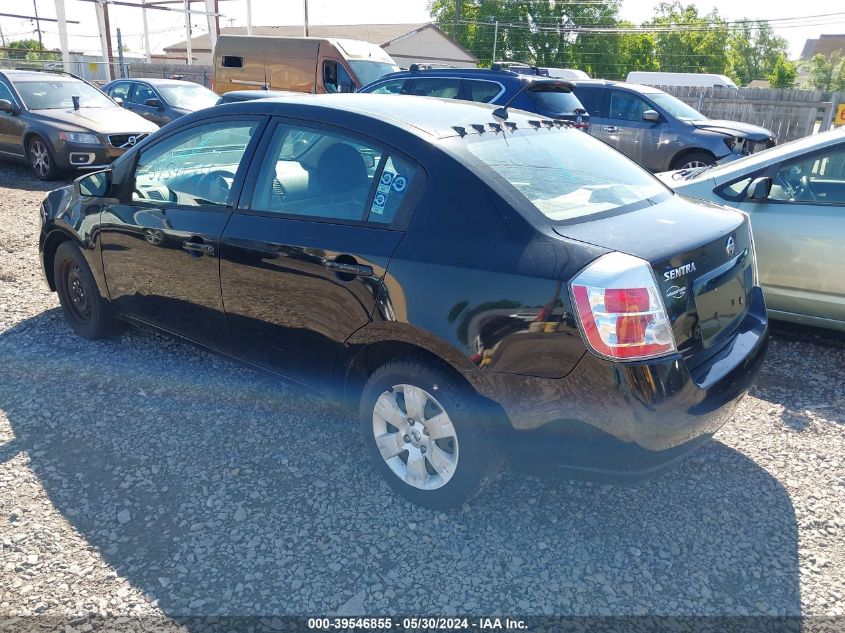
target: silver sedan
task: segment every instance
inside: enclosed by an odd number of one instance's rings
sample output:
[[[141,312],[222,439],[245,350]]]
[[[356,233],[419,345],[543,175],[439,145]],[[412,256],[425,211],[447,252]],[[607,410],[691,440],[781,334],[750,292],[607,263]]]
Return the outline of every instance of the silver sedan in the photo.
[[[845,127],[803,138],[724,165],[662,173],[658,177],[679,193],[733,207],[747,213],[751,217],[760,277],[769,313],[772,318],[845,331],[845,270],[843,264],[845,245]]]

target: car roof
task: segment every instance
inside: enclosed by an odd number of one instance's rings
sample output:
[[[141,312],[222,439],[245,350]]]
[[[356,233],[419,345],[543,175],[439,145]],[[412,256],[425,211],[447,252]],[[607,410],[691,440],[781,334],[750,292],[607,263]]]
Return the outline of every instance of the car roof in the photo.
[[[484,79],[502,82],[506,81],[525,83],[571,83],[571,80],[544,76],[522,74],[504,69],[499,70],[480,68],[453,68],[431,68],[415,70],[404,70],[386,75],[371,83],[379,83],[390,79],[426,77],[453,77]]]
[[[222,111],[264,113],[272,115],[288,115],[319,121],[327,111],[341,115],[362,116],[385,123],[393,127],[410,131],[418,136],[426,136],[440,139],[462,135],[462,133],[473,133],[472,125],[482,125],[497,124],[492,113],[498,106],[453,99],[445,99],[407,95],[393,95],[362,93],[316,95],[305,93],[292,96],[269,98],[223,104],[215,107]],[[541,115],[509,109],[507,123],[527,128],[530,121],[551,120]]]
[[[53,81],[82,81],[74,76],[56,72],[19,69],[0,69],[0,74],[5,75],[11,82],[22,81],[39,81],[47,78]]]
[[[578,79],[576,80],[570,80],[578,87],[582,86],[607,87],[613,87],[630,90],[644,94],[662,93],[663,91],[653,87],[644,85],[618,81],[599,79],[582,80]]]

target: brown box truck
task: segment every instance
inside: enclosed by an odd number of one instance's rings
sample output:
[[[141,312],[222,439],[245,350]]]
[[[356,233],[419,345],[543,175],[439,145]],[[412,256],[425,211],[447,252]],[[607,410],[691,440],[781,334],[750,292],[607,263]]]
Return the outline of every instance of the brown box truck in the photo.
[[[233,90],[263,89],[318,93],[351,92],[389,73],[400,70],[393,59],[379,46],[358,40],[323,38],[223,35],[218,38],[214,54],[213,90],[220,95]]]

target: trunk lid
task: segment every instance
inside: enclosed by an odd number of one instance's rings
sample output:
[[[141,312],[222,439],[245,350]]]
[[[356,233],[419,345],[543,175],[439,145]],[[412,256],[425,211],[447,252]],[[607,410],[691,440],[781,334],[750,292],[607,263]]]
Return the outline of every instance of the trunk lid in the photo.
[[[561,235],[639,257],[650,263],[672,327],[677,346],[691,367],[695,367],[716,352],[734,333],[747,311],[754,283],[754,268],[750,229],[747,217],[743,214],[707,203],[694,202],[682,196],[673,195],[658,204],[619,215],[576,224],[555,226],[555,231]]]

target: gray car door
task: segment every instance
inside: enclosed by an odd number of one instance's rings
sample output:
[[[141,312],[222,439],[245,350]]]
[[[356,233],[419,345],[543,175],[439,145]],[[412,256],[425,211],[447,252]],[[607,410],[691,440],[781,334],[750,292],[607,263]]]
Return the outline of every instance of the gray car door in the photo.
[[[136,82],[130,95],[130,99],[127,106],[130,110],[155,123],[161,127],[170,121],[170,118],[166,115],[165,104],[160,95],[148,84],[141,82]],[[146,105],[146,101],[150,99],[157,99],[161,105],[157,107]]]
[[[9,101],[14,105],[18,106],[18,112],[14,113],[0,112],[0,153],[17,157],[22,156],[24,152],[22,144],[22,136],[25,125],[21,116],[20,105],[7,84],[0,80],[0,99],[4,99]]]
[[[842,246],[845,233],[845,143],[840,143],[817,152],[784,161],[771,169],[772,187],[768,198],[761,201],[746,200],[737,206],[750,214],[757,253],[759,275],[769,310],[845,321],[845,277],[842,273]]]
[[[644,167],[653,171],[660,171],[662,167],[658,152],[660,135],[663,127],[669,125],[663,121],[655,122],[643,120],[643,113],[654,108],[649,103],[634,93],[620,90],[612,90],[610,96],[610,106],[609,113],[610,125],[605,127],[612,128],[616,148],[624,154]]]

